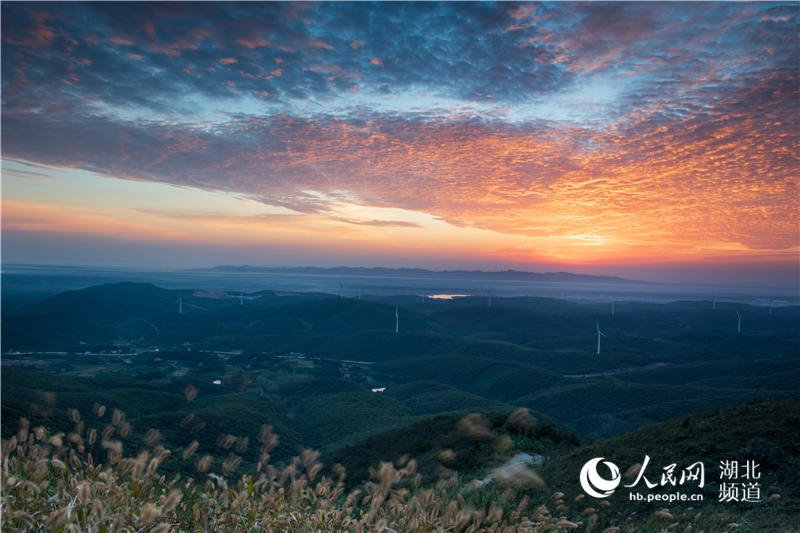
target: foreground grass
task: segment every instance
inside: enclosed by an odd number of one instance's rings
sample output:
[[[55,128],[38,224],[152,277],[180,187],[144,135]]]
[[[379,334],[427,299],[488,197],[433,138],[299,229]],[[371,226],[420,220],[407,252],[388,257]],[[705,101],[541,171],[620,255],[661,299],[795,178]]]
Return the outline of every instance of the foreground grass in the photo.
[[[279,442],[270,426],[262,426],[257,439],[259,461],[253,472],[235,476],[248,441],[228,436],[221,444],[228,454],[225,458],[195,457],[196,442],[174,454],[195,464],[196,474],[191,478],[160,473],[159,466],[175,457],[160,444],[159,432],[150,429],[144,439],[146,446],[135,456],[124,456],[124,442],[132,433],[123,413],[115,410],[102,433],[88,428],[76,410],[70,410],[73,431],[53,434],[41,426],[32,429],[24,418],[16,435],[2,442],[2,531],[94,532],[267,531],[295,532],[352,531],[424,532],[432,531],[551,532],[576,530],[608,533],[627,532],[748,530],[747,524],[733,523],[728,515],[682,515],[665,508],[643,517],[611,518],[608,502],[586,503],[582,495],[568,500],[561,491],[553,493],[544,505],[531,506],[530,491],[546,491],[544,482],[529,468],[519,470],[482,489],[468,489],[457,476],[424,487],[415,461],[404,457],[393,463],[383,462],[373,473],[373,479],[352,490],[345,489],[345,469],[339,465],[325,471],[316,451],[304,450],[287,465],[279,469],[269,464],[270,452]],[[479,440],[488,432],[479,415],[469,415],[459,422],[459,429]],[[102,418],[105,409],[99,405],[94,412]],[[210,471],[213,464],[221,466],[217,472]]]

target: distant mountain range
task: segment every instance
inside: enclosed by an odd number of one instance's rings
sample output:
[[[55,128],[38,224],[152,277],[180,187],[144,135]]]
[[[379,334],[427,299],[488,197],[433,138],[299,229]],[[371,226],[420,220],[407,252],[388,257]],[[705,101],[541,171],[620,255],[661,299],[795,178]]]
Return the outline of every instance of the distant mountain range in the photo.
[[[515,270],[493,271],[467,270],[451,270],[437,271],[415,268],[353,267],[266,267],[243,265],[239,266],[227,265],[223,265],[210,268],[198,269],[190,269],[195,272],[258,273],[283,274],[294,274],[340,276],[368,276],[414,278],[464,279],[496,281],[519,281],[621,283],[649,283],[642,281],[632,280],[614,276],[604,276],[577,274],[566,272],[551,272],[539,273]]]

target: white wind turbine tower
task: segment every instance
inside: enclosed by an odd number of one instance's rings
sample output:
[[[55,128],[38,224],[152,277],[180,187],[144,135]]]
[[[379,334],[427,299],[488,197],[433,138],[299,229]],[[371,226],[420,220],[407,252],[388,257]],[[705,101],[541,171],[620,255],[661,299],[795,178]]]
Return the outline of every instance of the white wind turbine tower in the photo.
[[[182,297],[179,297],[176,301],[177,304],[178,302],[178,313],[181,314],[182,314]]]
[[[240,306],[243,305],[243,292],[244,291],[240,290]]]
[[[737,311],[737,317],[738,321],[737,328],[737,333],[741,333],[741,315],[739,311]]]
[[[396,305],[395,308],[395,333],[399,333],[399,316],[398,305]]]
[[[597,344],[597,355],[601,354],[600,353],[600,337],[602,336],[606,336],[599,328],[599,321],[596,321]]]

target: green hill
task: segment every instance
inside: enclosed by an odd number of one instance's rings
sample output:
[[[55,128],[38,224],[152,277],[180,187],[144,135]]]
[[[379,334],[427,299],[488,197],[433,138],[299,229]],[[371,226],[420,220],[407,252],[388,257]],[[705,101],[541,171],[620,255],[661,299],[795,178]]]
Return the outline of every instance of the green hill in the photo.
[[[694,514],[707,508],[731,516],[731,522],[750,523],[749,531],[790,531],[800,523],[800,408],[800,398],[769,403],[755,402],[735,407],[679,417],[662,423],[643,427],[620,436],[577,449],[546,464],[541,470],[542,477],[553,487],[558,487],[570,499],[582,493],[577,474],[589,458],[603,457],[617,464],[623,472],[632,465],[642,462],[647,454],[651,461],[645,476],[657,481],[662,467],[676,462],[683,467],[698,461],[704,462],[707,482],[703,492],[706,501],[701,505],[695,505]],[[761,502],[757,503],[719,503],[720,461],[735,460],[742,465],[748,460],[753,460],[760,465]],[[625,491],[618,490],[607,499],[619,517],[636,512],[641,515],[655,507],[642,503],[630,502]],[[769,500],[772,494],[779,494],[780,498]],[[626,484],[634,480],[627,478]]]
[[[496,415],[485,418],[491,436],[477,440],[458,430],[462,415],[439,416],[368,438],[327,457],[328,462],[339,462],[347,467],[350,484],[354,486],[369,479],[370,468],[375,469],[381,460],[396,461],[405,455],[415,458],[424,479],[431,483],[443,476],[456,478],[467,501],[484,501],[500,496],[494,486],[464,491],[470,480],[478,478],[516,452],[543,454],[548,460],[537,471],[546,484],[545,488],[528,490],[524,494],[538,505],[553,505],[552,492],[561,491],[564,504],[563,517],[579,523],[586,508],[600,509],[602,524],[622,526],[624,531],[658,531],[674,522],[680,523],[679,531],[692,524],[695,530],[718,531],[729,530],[728,524],[736,524],[735,529],[754,533],[795,531],[800,518],[800,404],[800,398],[775,402],[753,402],[735,407],[676,418],[662,423],[646,426],[614,438],[582,445],[575,435],[542,422],[526,427],[515,427],[506,416]],[[675,463],[679,470],[699,461],[704,464],[705,486],[701,490],[687,484],[685,491],[697,491],[705,498],[700,502],[631,502],[627,489],[621,486],[607,499],[599,500],[586,496],[579,482],[580,470],[589,459],[600,457],[615,463],[623,473],[630,467],[643,462],[646,454],[650,459],[644,477],[658,484],[663,467]],[[745,461],[756,461],[760,475],[760,500],[756,503],[719,501],[721,461],[738,461],[743,472]],[[657,494],[674,491],[674,487],[647,489],[642,482],[635,490]],[[667,507],[674,519],[666,522],[653,513]],[[508,447],[498,452],[497,437],[509,436]],[[623,485],[633,483],[634,477],[625,477]]]

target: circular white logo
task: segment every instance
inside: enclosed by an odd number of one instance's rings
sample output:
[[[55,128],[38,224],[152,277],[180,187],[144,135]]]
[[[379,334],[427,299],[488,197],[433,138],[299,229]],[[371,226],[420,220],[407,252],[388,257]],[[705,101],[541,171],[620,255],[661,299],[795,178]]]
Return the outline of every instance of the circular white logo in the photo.
[[[597,498],[605,498],[611,495],[620,483],[621,479],[620,473],[618,468],[615,464],[608,461],[603,461],[603,456],[589,460],[582,468],[580,474],[580,482],[583,489],[588,495]],[[598,471],[598,465],[601,461],[609,470],[611,474],[611,479],[607,479],[601,476]]]

